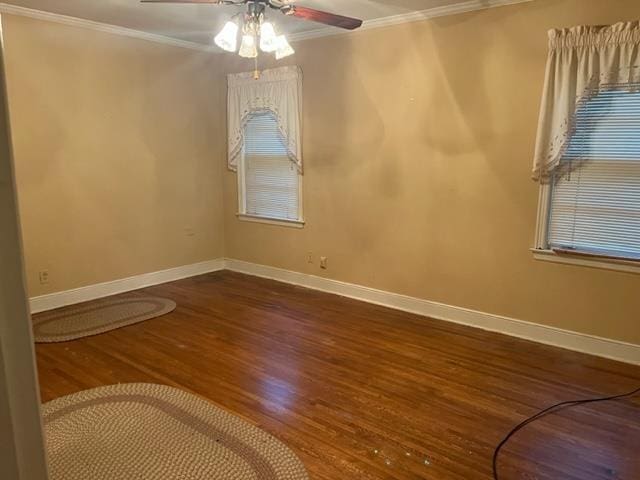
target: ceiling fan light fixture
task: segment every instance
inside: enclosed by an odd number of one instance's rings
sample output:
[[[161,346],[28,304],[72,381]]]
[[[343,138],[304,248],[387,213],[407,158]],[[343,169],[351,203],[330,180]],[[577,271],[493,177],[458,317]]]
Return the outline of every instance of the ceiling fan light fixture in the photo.
[[[245,33],[242,38],[242,41],[239,52],[238,51],[239,55],[245,58],[256,58],[258,55],[258,53],[255,36],[251,34]]]
[[[307,20],[347,30],[354,30],[362,26],[362,20],[302,6],[295,4],[296,0],[139,0],[144,3],[161,4],[165,3],[186,4],[208,4],[224,6],[241,6],[245,9],[244,13],[238,13],[231,18],[214,38],[215,44],[222,49],[229,52],[236,52],[246,58],[258,58],[258,50],[268,53],[274,53],[278,60],[289,56],[295,53],[285,36],[277,34],[274,24],[266,19],[267,8],[298,19]],[[242,37],[240,51],[237,50],[239,36]]]
[[[277,40],[275,29],[272,23],[268,22],[263,22],[260,28],[260,49],[266,53],[270,53],[276,51],[277,47],[276,38]]]
[[[237,39],[238,35],[239,27],[237,23],[232,21],[228,21],[218,35],[217,34],[214,40],[216,45],[222,49],[229,52],[235,52],[237,48]]]
[[[280,35],[276,37],[276,45],[275,56],[277,60],[287,57],[294,54],[295,50],[291,46],[284,35]]]

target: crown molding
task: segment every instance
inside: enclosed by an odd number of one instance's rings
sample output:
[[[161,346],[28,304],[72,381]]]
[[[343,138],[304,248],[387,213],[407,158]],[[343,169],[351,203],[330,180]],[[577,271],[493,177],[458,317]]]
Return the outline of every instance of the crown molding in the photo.
[[[194,50],[215,53],[215,50],[210,46],[160,35],[123,27],[79,18],[65,15],[48,12],[4,3],[0,3],[0,14],[7,14],[20,16],[72,26],[90,29],[96,31],[134,38],[167,45]]]
[[[434,18],[515,4],[534,1],[535,0],[468,0],[461,3],[431,8],[425,10],[396,15],[365,21],[360,29],[351,31],[328,27],[288,35],[291,41],[299,41],[329,36],[349,34],[377,28],[426,20]],[[118,35],[188,49],[213,53],[220,53],[214,47],[161,35],[109,24],[9,4],[0,2],[0,14],[8,14],[26,17]]]
[[[291,41],[299,41],[323,37],[356,33],[372,29],[408,23],[414,22],[486,9],[534,1],[535,0],[469,0],[464,2],[445,6],[435,7],[423,10],[396,15],[365,21],[359,29],[351,31],[328,27],[293,34],[288,36]]]

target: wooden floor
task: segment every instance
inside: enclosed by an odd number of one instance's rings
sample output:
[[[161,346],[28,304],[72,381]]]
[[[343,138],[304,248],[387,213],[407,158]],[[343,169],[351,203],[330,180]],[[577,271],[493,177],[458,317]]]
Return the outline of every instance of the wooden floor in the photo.
[[[285,442],[298,454],[314,480],[414,479],[455,480],[490,479],[492,450],[510,428],[539,409],[562,400],[621,393],[640,386],[640,368],[375,306],[336,296],[229,272],[221,272],[149,288],[142,291],[174,299],[179,307],[171,314],[101,335],[60,344],[37,345],[37,353],[43,401],[84,389],[119,382],[151,382],[176,386],[202,395],[221,407],[251,421]],[[635,399],[581,407],[546,417],[515,436],[504,452],[500,463],[501,479],[640,479],[640,397]]]

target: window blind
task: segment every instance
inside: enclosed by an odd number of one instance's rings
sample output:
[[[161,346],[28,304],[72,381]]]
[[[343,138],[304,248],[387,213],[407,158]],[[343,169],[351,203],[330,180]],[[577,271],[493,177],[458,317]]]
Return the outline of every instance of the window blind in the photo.
[[[297,167],[288,157],[286,147],[279,132],[277,122],[272,113],[255,113],[248,122],[245,128],[244,161],[245,214],[276,219],[291,220],[299,220],[299,177]]]
[[[563,249],[628,258],[640,259],[640,93],[623,88],[599,93],[580,106],[576,114],[574,130],[562,162],[575,162],[569,172],[554,179],[551,196],[548,243],[551,248]]]

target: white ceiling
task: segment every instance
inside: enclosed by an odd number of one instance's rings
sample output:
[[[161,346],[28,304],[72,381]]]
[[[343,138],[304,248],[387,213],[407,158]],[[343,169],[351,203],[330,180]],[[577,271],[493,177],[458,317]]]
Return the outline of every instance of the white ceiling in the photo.
[[[213,32],[218,30],[225,21],[242,7],[230,6],[184,4],[180,5],[160,4],[143,4],[136,0],[5,0],[4,3],[118,26],[203,44],[211,44]],[[370,20],[450,5],[468,3],[468,0],[298,0],[296,4],[363,19]],[[270,15],[275,20],[280,29],[289,34],[315,30],[325,27],[320,24],[283,16],[274,10]]]

